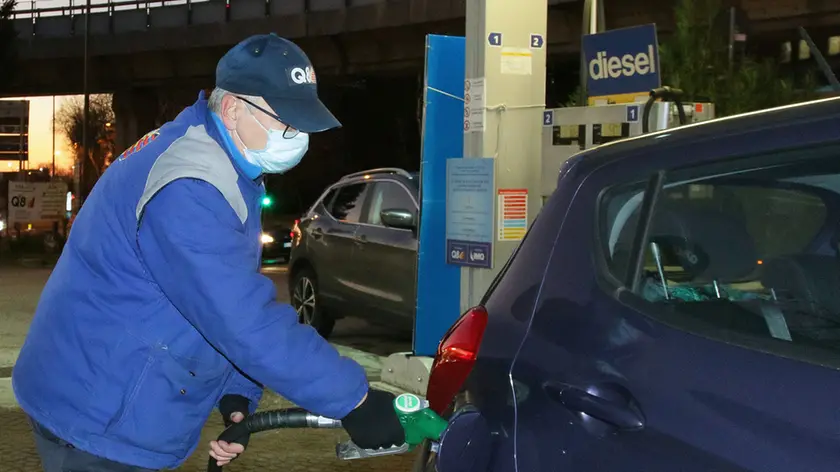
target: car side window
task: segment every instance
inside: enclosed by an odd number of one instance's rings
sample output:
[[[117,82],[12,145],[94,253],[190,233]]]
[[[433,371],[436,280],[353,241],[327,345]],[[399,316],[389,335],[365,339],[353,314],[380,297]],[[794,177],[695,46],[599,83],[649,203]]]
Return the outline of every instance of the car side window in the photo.
[[[828,353],[840,367],[840,257],[836,245],[840,206],[840,164],[835,155],[820,159],[806,149],[783,165],[763,165],[760,158],[667,173],[648,218],[641,218],[646,187],[638,182],[608,190],[600,201],[601,244],[612,279],[632,290],[645,313],[673,326],[746,346],[810,360],[818,353]],[[650,221],[645,231],[639,232],[640,222]],[[641,233],[644,244],[634,244]]]
[[[359,223],[365,199],[369,185],[365,183],[358,183],[344,186],[339,188],[329,213],[337,220],[348,223]]]
[[[326,194],[321,201],[324,208],[328,213],[332,214],[332,205],[339,188],[336,187],[329,190]]]
[[[373,184],[371,194],[370,202],[365,220],[363,222],[374,225],[384,226],[381,220],[381,212],[385,210],[405,210],[410,212],[416,216],[416,205],[406,189],[401,185],[392,181],[378,181]]]

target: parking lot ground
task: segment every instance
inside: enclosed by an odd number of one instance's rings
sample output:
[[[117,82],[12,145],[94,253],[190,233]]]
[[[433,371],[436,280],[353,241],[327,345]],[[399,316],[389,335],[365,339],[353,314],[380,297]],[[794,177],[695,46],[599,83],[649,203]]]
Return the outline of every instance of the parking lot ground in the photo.
[[[0,267],[0,458],[0,469],[4,472],[36,472],[41,469],[30,430],[24,413],[16,405],[11,391],[10,374],[32,318],[41,290],[49,275],[49,269],[12,267]],[[342,430],[287,430],[261,433],[252,438],[248,449],[241,457],[225,468],[225,472],[324,472],[331,471],[405,472],[410,471],[414,453],[368,460],[340,461],[334,457],[335,444],[348,438]],[[370,326],[353,318],[340,321],[331,340],[343,354],[351,356],[363,365],[372,381],[378,380],[380,356],[410,349],[410,340],[395,338],[389,330]],[[206,470],[208,442],[223,430],[221,419],[215,411],[209,418],[202,432],[202,439],[194,453],[178,471],[199,472]],[[278,287],[278,299],[288,300],[285,267],[266,268],[263,272],[275,281]],[[260,406],[260,410],[292,406],[289,402],[267,391]]]

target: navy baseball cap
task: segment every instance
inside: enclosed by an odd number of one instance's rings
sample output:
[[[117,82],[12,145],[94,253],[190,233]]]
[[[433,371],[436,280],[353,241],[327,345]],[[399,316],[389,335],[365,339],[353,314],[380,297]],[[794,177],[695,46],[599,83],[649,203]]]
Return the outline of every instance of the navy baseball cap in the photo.
[[[310,133],[319,132],[342,126],[338,120],[318,98],[316,76],[311,61],[297,45],[272,33],[249,37],[235,46],[220,59],[216,71],[216,86],[234,94],[263,97],[282,122],[303,132]]]

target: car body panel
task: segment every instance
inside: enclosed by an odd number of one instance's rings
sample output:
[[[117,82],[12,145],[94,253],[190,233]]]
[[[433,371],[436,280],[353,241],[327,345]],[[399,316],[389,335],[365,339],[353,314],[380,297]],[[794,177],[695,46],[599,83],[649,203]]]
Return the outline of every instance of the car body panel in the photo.
[[[357,235],[357,251],[354,263],[364,269],[358,273],[355,281],[360,287],[359,297],[371,311],[370,315],[381,322],[392,324],[410,329],[412,325],[415,301],[415,280],[417,257],[417,239],[413,231],[370,225],[360,225]]]
[[[604,187],[647,179],[658,171],[734,157],[840,142],[840,98],[688,126],[605,145],[575,156],[562,168],[557,189],[535,221],[506,272],[485,300],[490,318],[474,370],[463,391],[470,401],[464,408],[474,410],[488,426],[473,439],[484,445],[488,436],[495,438],[493,450],[505,450],[510,458],[488,452],[459,459],[456,454],[438,455],[437,471],[443,472],[467,471],[476,461],[489,460],[488,470],[549,471],[749,471],[836,470],[840,459],[840,446],[837,390],[840,386],[840,371],[714,340],[665,325],[646,315],[633,297],[601,279],[597,255],[597,201]],[[628,419],[622,428],[576,410],[578,400],[602,400]],[[471,436],[463,431],[444,437],[440,450],[470,450]]]
[[[338,304],[352,297],[354,289],[347,282],[353,279],[353,274],[356,270],[353,264],[353,256],[357,249],[354,240],[358,225],[344,223],[334,220],[327,214],[317,219],[311,220],[305,229],[310,264],[315,270],[318,275],[318,279],[320,295],[331,305]]]
[[[360,174],[345,178],[328,188],[299,224],[301,235],[300,241],[293,244],[291,259],[292,281],[295,271],[304,266],[312,267],[317,275],[322,303],[327,306],[331,317],[358,316],[373,322],[408,330],[413,326],[415,302],[417,251],[417,231],[391,228],[367,223],[366,218],[371,206],[371,188],[378,182],[388,181],[399,183],[413,199],[416,212],[419,190],[413,177],[371,171],[369,176]],[[359,204],[359,220],[352,222],[338,221],[325,207],[322,201],[332,195],[332,190],[355,184],[366,184],[368,188]]]
[[[389,202],[380,202],[381,208],[376,208],[371,196],[366,204],[365,213],[369,219],[360,224],[356,237],[358,251],[354,258],[354,264],[363,269],[358,273],[355,282],[360,285],[360,299],[368,311],[367,315],[377,322],[408,330],[412,329],[416,303],[417,250],[418,246],[416,229],[390,228],[380,221],[369,221],[377,210],[403,209],[412,212],[416,217],[419,212],[417,200],[417,190],[389,177],[380,177],[372,185],[396,185],[404,191],[402,195],[410,200],[411,208],[390,208],[397,204]]]

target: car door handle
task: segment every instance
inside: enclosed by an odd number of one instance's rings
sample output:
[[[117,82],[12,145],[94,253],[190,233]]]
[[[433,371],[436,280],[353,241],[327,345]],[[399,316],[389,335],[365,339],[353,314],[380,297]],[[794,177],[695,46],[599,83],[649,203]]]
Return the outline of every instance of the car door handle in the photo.
[[[314,228],[312,232],[312,237],[316,240],[320,239],[323,237],[324,233],[322,229],[320,228]]]
[[[624,388],[615,389],[608,387],[600,387],[596,389],[600,394],[596,395],[574,386],[562,384],[546,384],[545,389],[550,398],[560,403],[569,410],[585,414],[621,429],[630,431],[642,429],[645,424],[644,417],[635,405],[628,392]]]

